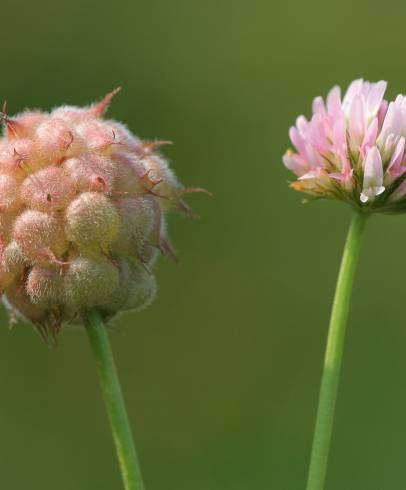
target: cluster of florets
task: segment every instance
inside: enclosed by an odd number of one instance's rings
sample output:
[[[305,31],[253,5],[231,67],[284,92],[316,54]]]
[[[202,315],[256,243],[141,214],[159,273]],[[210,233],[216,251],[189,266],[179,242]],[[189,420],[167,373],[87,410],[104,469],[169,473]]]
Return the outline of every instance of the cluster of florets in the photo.
[[[295,127],[291,127],[289,134],[291,140],[297,151],[288,150],[283,158],[284,164],[299,178],[290,185],[295,189],[315,196],[342,200],[365,212],[402,212],[406,210],[406,161],[405,148],[406,126],[406,97],[400,94],[390,103],[383,98],[387,82],[369,83],[360,79],[352,82],[342,100],[339,87],[334,87],[329,93],[325,104],[321,96],[313,100],[313,116],[309,122],[303,115],[297,119]]]
[[[184,192],[198,190],[181,188],[165,160],[155,151],[157,146],[166,142],[143,142],[133,135],[121,123],[101,118],[115,90],[100,102],[85,108],[64,106],[47,113],[37,111],[25,112],[12,118],[0,113],[6,129],[0,143],[0,287],[9,308],[35,324],[42,333],[56,332],[64,322],[79,321],[87,310],[96,306],[107,318],[119,311],[144,308],[153,298],[157,287],[151,270],[159,250],[165,254],[173,255],[165,230],[165,212],[170,209],[189,211],[181,197]]]

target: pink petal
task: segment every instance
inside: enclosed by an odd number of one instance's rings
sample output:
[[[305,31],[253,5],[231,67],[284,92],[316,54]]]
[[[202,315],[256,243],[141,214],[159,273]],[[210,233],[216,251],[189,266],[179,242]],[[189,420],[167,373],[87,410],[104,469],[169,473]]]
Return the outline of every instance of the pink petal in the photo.
[[[374,117],[377,113],[383,99],[383,96],[386,90],[387,85],[387,81],[379,81],[379,82],[372,84],[371,88],[366,98],[366,103],[368,112],[371,117]]]
[[[315,149],[310,143],[306,143],[305,146],[305,152],[304,154],[305,158],[309,165],[309,167],[314,169],[316,168],[323,167],[324,165],[324,161],[320,154]]]
[[[364,183],[372,180],[381,184],[383,177],[383,172],[382,161],[380,153],[377,147],[373,145],[373,147],[369,149],[365,160],[364,169]]]
[[[364,157],[367,149],[375,145],[378,129],[378,119],[375,117],[369,125],[364,137],[361,145],[360,150],[362,157]]]
[[[401,114],[399,110],[399,105],[398,98],[395,102],[391,102],[388,107],[385,118],[383,122],[382,128],[378,138],[379,145],[383,145],[390,134],[398,135],[400,131],[401,127]]]
[[[398,142],[389,164],[388,169],[394,169],[400,166],[403,159],[405,146],[405,138],[401,137]]]
[[[312,118],[310,124],[309,139],[312,145],[318,152],[323,153],[329,150],[329,145],[327,141],[325,122],[325,118],[320,114],[315,114]]]
[[[299,153],[304,154],[305,150],[305,142],[301,135],[299,133],[296,127],[292,126],[289,130],[289,135],[290,139],[293,144],[297,149]]]
[[[360,198],[361,202],[365,203],[368,201],[373,201],[375,197],[384,192],[385,188],[383,185],[383,171],[381,155],[377,147],[375,146],[368,150],[364,166],[364,176],[362,192]]]
[[[353,99],[350,107],[348,116],[349,120],[349,127],[351,140],[355,142],[356,144],[360,144],[364,134],[365,126],[365,120],[364,103],[361,95],[356,95]]]
[[[306,138],[308,133],[309,125],[309,123],[303,115],[300,115],[296,120],[296,126],[298,130],[300,135],[304,138]]]
[[[362,89],[363,83],[363,79],[358,79],[351,82],[344,96],[342,105],[343,109],[346,113],[348,112],[351,105],[352,101],[355,96],[356,95],[360,94]]]
[[[347,176],[352,175],[353,170],[351,169],[351,165],[348,159],[347,154],[348,153],[340,152],[339,151],[339,155],[341,163],[341,170],[343,174],[343,175]]]
[[[312,106],[312,110],[314,114],[320,114],[325,115],[326,113],[326,109],[322,97],[318,96],[313,101]]]
[[[307,172],[308,167],[305,161],[298,155],[294,154],[290,151],[287,151],[283,157],[283,162],[286,168],[287,168],[299,177]]]
[[[388,104],[389,104],[387,100],[383,100],[381,103],[381,104],[378,111],[378,123],[380,128],[381,128],[386,115],[386,113],[388,109]]]
[[[332,88],[328,94],[327,99],[327,111],[330,116],[333,116],[341,112],[341,92],[340,87],[336,86]]]
[[[405,145],[405,138],[401,137],[398,142],[392,156],[385,174],[385,184],[389,184],[391,183],[400,176],[406,171],[406,167],[402,165],[404,155]]]
[[[344,116],[334,118],[333,128],[333,132],[332,136],[334,148],[337,150],[345,150],[345,152],[347,148],[346,135],[346,125],[345,121]]]

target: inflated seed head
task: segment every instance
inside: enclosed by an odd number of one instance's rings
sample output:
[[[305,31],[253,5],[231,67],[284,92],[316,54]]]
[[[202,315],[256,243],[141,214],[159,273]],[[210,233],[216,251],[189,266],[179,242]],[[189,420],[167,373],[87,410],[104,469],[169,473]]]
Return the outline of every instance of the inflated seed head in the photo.
[[[155,194],[163,197],[159,202],[165,209],[172,205],[172,199],[174,198],[179,187],[175,176],[165,160],[158,155],[150,155],[143,160],[143,164],[146,170],[149,181],[148,185],[152,187]]]
[[[37,127],[35,135],[38,140],[38,144],[41,157],[53,164],[57,163],[62,158],[80,153],[85,147],[83,142],[79,137],[75,129],[62,119],[56,117],[52,118],[46,119]]]
[[[138,310],[148,305],[155,296],[156,284],[152,269],[159,251],[174,256],[165,232],[165,213],[170,209],[187,210],[180,198],[183,191],[165,159],[156,152],[156,147],[167,142],[143,142],[120,123],[102,118],[117,89],[98,102],[87,107],[63,106],[50,112],[28,111],[12,117],[3,113],[4,133],[0,141],[0,289],[9,308],[34,323],[43,336],[50,330],[55,334],[63,323],[82,321],[83,315],[91,308],[96,307],[109,319],[122,309]]]
[[[2,253],[2,266],[5,271],[12,273],[15,275],[20,275],[23,273],[24,269],[29,263],[28,259],[22,252],[19,246],[16,241],[10,241],[4,249]]]
[[[145,267],[130,260],[125,259],[120,261],[119,266],[120,272],[118,286],[113,292],[109,301],[101,306],[101,310],[108,314],[114,313],[118,311],[136,310],[138,311],[148,306],[153,301],[157,289],[155,277]]]
[[[38,259],[44,250],[51,250],[55,253],[63,253],[67,247],[67,244],[60,219],[44,212],[33,210],[25,210],[15,219],[13,230],[13,237],[24,255],[31,258],[33,260]]]
[[[71,202],[66,210],[65,218],[66,222],[65,228],[67,237],[70,241],[75,243],[79,249],[93,252],[101,250],[107,252],[110,245],[118,233],[120,222],[119,214],[115,205],[105,194],[94,192],[84,192]]]
[[[99,306],[107,303],[118,286],[119,280],[119,272],[117,267],[109,260],[102,256],[91,258],[79,256],[71,260],[64,274],[62,288],[62,296],[65,300],[68,307],[79,311],[87,309],[94,306]]]
[[[31,269],[27,277],[26,284],[26,290],[28,295],[33,303],[45,307],[51,307],[58,304],[58,299],[62,292],[62,277],[58,268],[52,265],[44,265],[38,264]]]
[[[145,184],[144,179],[147,173],[142,163],[136,155],[122,154],[114,154],[114,160],[115,164],[114,169],[114,188],[117,195],[134,197],[150,193]]]
[[[22,138],[20,139],[14,139],[1,147],[0,156],[1,167],[2,173],[8,173],[12,174],[14,178],[20,180],[26,177],[29,172],[34,168],[40,167],[42,162],[38,152],[38,146],[34,141],[26,138]]]
[[[18,280],[9,285],[5,290],[5,304],[15,315],[20,316],[30,321],[36,325],[43,325],[47,328],[48,319],[50,319],[50,315],[45,306],[39,305],[33,302],[26,291],[24,280]]]
[[[49,166],[27,176],[20,186],[20,195],[21,199],[26,206],[35,209],[49,212],[51,211],[62,210],[68,205],[75,195],[76,191],[73,185],[69,174],[60,167],[53,166]]]
[[[21,202],[19,194],[19,183],[17,179],[11,174],[0,174],[0,212],[11,212],[18,209],[21,205]]]
[[[121,285],[128,288],[125,296],[125,300],[121,308],[123,310],[136,310],[138,311],[147,307],[153,300],[156,294],[157,287],[155,277],[142,266],[134,264],[130,264],[130,274],[129,283]]]
[[[117,200],[116,206],[119,214],[119,229],[114,241],[111,246],[112,252],[125,256],[134,256],[134,252],[140,254],[142,249],[152,232],[156,219],[156,210],[153,203],[153,199],[143,196],[134,198],[130,197]]]
[[[113,190],[114,186],[115,166],[115,162],[110,159],[94,153],[86,153],[76,157],[70,158],[63,162],[62,167],[74,185],[74,189],[78,192],[94,191],[97,192],[109,192]]]

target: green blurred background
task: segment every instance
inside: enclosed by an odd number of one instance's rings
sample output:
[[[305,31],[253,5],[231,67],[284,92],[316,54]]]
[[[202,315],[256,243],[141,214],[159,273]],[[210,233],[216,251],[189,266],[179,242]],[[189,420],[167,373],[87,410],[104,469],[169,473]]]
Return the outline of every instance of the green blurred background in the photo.
[[[50,108],[61,103],[88,104],[120,84],[124,88],[110,108],[110,116],[126,122],[140,137],[171,139],[177,144],[164,149],[183,183],[209,188],[216,197],[191,196],[189,201],[203,219],[191,221],[174,216],[170,221],[170,234],[182,261],[178,266],[161,259],[158,270],[159,297],[152,307],[139,314],[122,316],[111,335],[148,490],[291,490],[304,489],[330,305],[350,211],[343,205],[319,202],[303,207],[300,196],[287,188],[288,173],[280,162],[288,143],[287,130],[298,114],[309,114],[311,99],[337,83],[345,87],[354,77],[389,80],[389,97],[406,90],[405,2],[387,1],[384,6],[368,1],[321,1],[218,0],[64,1],[1,1],[1,65],[0,98],[7,98],[10,113],[29,107]],[[47,349],[30,327],[23,324],[8,332],[6,315],[2,309],[0,336],[0,488],[10,490],[119,490],[121,482],[90,350],[83,332],[65,330],[55,351]],[[352,306],[326,490],[380,490],[405,488],[406,414],[406,320],[404,310],[406,287],[406,217],[374,217],[368,225]]]

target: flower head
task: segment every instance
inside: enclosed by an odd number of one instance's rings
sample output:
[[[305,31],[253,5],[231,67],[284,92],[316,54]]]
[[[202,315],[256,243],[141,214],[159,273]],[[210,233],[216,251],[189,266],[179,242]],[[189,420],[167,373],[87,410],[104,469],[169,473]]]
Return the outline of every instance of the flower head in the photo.
[[[388,103],[384,98],[387,82],[371,83],[360,79],[352,82],[342,99],[339,87],[334,87],[329,93],[325,102],[321,97],[316,97],[313,102],[313,114],[309,122],[303,115],[297,118],[296,125],[290,128],[289,135],[296,151],[288,150],[283,157],[284,165],[298,177],[290,186],[296,190],[302,191],[314,196],[342,200],[365,212],[402,212],[406,210],[406,160],[405,149],[406,127],[406,96],[398,95],[394,101]]]
[[[166,141],[143,142],[118,122],[103,119],[103,115],[116,90],[100,102],[84,108],[64,106],[47,113],[27,111],[11,118],[3,111],[0,115],[6,128],[0,142],[0,289],[9,308],[35,324],[45,336],[49,330],[56,332],[64,322],[77,322],[88,309],[96,306],[107,318],[119,311],[143,308],[153,300],[156,288],[152,269],[159,251],[174,256],[166,234],[165,215],[169,210],[191,211],[181,198],[184,193],[201,189],[182,189],[166,160],[155,150]]]

